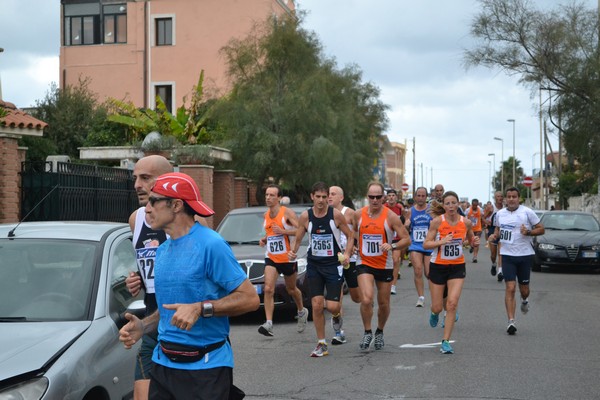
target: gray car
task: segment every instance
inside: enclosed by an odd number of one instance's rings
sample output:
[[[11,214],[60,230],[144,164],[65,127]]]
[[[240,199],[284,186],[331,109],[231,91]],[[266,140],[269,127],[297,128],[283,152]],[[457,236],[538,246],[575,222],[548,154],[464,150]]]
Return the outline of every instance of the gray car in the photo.
[[[125,287],[125,277],[137,267],[128,224],[89,222],[33,222],[20,224],[0,225],[0,344],[0,399],[115,399],[132,398],[136,349],[126,350],[118,340],[118,331],[124,322],[121,316],[134,300]]]

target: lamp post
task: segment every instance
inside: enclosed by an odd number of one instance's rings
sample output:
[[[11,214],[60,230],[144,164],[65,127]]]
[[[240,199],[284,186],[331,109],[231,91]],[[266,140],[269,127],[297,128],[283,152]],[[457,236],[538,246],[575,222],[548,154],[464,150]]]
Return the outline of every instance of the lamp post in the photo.
[[[512,122],[513,128],[513,175],[512,186],[516,188],[516,167],[515,148],[515,119],[507,119],[507,122]]]
[[[501,161],[501,191],[504,195],[504,170],[503,166],[504,166],[503,147],[503,139],[498,137],[494,137],[494,140],[497,140],[502,142]]]
[[[488,166],[489,174],[488,172],[489,177],[488,182],[488,196],[489,194],[488,200],[489,200],[494,196],[491,196],[491,168],[492,162],[488,160]]]
[[[492,156],[493,158],[493,170],[494,174],[492,176],[492,180],[495,175],[495,153],[489,153],[488,156]],[[494,187],[494,192],[495,190],[495,185]]]

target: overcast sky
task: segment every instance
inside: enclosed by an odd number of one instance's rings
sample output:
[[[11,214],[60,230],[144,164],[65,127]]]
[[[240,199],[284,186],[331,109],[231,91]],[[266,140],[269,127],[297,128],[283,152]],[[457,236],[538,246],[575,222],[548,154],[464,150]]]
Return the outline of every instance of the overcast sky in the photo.
[[[408,148],[406,181],[412,185],[413,175],[412,145],[415,140],[417,186],[442,183],[447,190],[455,190],[461,197],[476,198],[485,201],[489,200],[490,153],[495,153],[495,165],[491,165],[492,173],[500,167],[502,146],[505,160],[513,154],[513,124],[506,119],[515,119],[515,154],[527,174],[531,174],[532,164],[539,169],[540,125],[538,117],[538,97],[531,99],[529,90],[517,84],[517,80],[499,71],[480,68],[466,70],[463,66],[463,50],[472,46],[469,27],[479,5],[473,0],[296,0],[300,8],[308,12],[304,26],[316,32],[327,56],[335,58],[340,68],[349,64],[357,64],[363,72],[363,79],[380,87],[382,101],[390,106],[388,114],[390,125],[387,134],[391,141],[406,143]],[[0,55],[0,74],[3,100],[15,103],[19,107],[31,106],[44,97],[52,82],[58,82],[59,26],[60,0],[1,0],[0,23],[0,46],[5,50]],[[532,2],[546,7],[568,1],[538,0]],[[597,0],[583,0],[591,8],[597,7]],[[557,149],[557,137],[551,136],[553,150]],[[497,141],[493,137],[501,137],[504,143]]]

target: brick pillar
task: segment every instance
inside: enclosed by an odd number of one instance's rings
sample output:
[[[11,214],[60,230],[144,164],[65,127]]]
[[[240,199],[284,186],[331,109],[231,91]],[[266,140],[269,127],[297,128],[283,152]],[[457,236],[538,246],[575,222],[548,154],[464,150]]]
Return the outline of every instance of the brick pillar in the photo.
[[[252,181],[251,180],[248,184],[248,189],[249,195],[248,193],[249,198],[248,200],[249,206],[257,206],[259,205],[258,201],[256,197],[257,183]]]
[[[222,170],[214,172],[214,195],[217,197],[214,199],[215,207],[214,224],[216,228],[218,225],[228,212],[235,207],[235,194],[234,190],[235,172],[232,170]]]
[[[234,208],[248,207],[248,179],[241,177],[236,177],[234,183]]]
[[[19,221],[20,198],[20,181],[19,176],[21,159],[18,150],[18,139],[16,136],[0,134],[0,223],[11,223]]]
[[[205,165],[179,165],[179,171],[192,177],[199,187],[203,202],[204,202],[214,210],[214,198],[213,181],[214,167]],[[214,223],[214,215],[213,217],[207,218],[206,221],[209,227],[213,228],[217,227]]]

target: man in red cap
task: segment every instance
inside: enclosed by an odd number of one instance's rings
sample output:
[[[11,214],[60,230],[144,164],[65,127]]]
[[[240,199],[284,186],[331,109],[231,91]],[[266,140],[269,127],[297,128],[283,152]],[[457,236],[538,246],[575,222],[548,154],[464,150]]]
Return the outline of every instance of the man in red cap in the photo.
[[[223,238],[212,230],[194,221],[195,214],[206,217],[213,215],[214,211],[202,201],[199,188],[191,177],[182,173],[167,173],[158,177],[149,197],[146,211],[151,228],[165,231],[169,237],[157,250],[154,268],[155,293],[158,306],[157,312],[141,320],[130,314],[125,315],[130,320],[120,331],[120,339],[128,349],[141,338],[142,334],[158,327],[158,344],[154,350],[149,398],[206,399],[227,399],[232,385],[233,353],[228,339],[229,331],[228,316],[240,315],[258,309],[259,299],[253,286],[239,266],[229,246]]]

